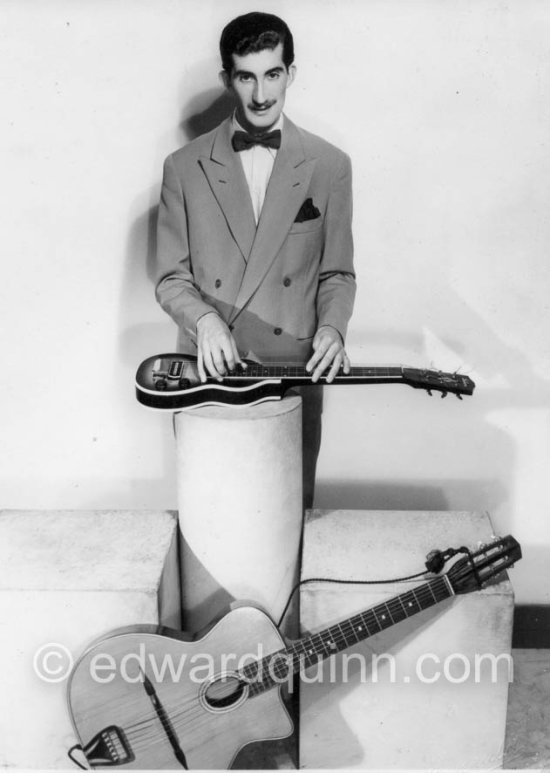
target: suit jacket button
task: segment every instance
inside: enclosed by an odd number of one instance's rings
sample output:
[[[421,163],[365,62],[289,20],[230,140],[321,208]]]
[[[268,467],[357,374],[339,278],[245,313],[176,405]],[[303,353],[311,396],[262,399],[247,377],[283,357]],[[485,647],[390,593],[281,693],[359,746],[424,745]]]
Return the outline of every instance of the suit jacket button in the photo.
[[[285,287],[289,287],[291,285],[292,281],[289,277],[285,277],[283,283]]]
[[[214,285],[215,283],[215,287],[218,288],[220,287],[222,283],[220,279],[216,279]]]
[[[273,332],[274,332],[275,335],[281,335],[282,331],[283,330],[279,327],[276,327]]]

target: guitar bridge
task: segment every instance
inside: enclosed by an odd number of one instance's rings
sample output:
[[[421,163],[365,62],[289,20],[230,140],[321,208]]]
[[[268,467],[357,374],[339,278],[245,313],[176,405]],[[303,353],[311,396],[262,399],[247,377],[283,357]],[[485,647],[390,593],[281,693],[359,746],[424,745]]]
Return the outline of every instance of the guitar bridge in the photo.
[[[124,732],[121,728],[113,725],[104,729],[93,738],[87,745],[83,747],[83,751],[89,764],[93,767],[114,766],[126,764],[133,761],[135,757],[130,747]]]

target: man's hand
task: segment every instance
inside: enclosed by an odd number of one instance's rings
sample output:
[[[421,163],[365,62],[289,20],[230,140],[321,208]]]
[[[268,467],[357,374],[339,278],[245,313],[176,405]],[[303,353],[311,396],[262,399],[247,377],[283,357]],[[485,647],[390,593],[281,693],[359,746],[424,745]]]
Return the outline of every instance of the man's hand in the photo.
[[[216,312],[206,314],[199,319],[197,325],[198,372],[201,382],[206,382],[208,373],[220,382],[228,371],[234,371],[238,363],[245,369],[246,365],[241,360],[235,342],[227,325]]]
[[[326,380],[328,384],[334,379],[343,364],[344,373],[350,373],[350,361],[345,351],[344,345],[340,334],[335,328],[326,325],[320,327],[317,331],[313,339],[312,346],[314,353],[306,365],[306,370],[312,373],[312,381],[316,382],[326,369],[330,367]]]

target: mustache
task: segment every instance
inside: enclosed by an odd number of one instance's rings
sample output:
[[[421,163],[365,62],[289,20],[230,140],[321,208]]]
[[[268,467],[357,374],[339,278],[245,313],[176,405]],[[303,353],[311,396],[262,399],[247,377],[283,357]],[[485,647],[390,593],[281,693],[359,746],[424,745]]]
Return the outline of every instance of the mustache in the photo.
[[[277,101],[273,100],[269,102],[257,103],[255,102],[249,103],[249,108],[252,109],[256,109],[269,108],[275,104],[276,102]]]

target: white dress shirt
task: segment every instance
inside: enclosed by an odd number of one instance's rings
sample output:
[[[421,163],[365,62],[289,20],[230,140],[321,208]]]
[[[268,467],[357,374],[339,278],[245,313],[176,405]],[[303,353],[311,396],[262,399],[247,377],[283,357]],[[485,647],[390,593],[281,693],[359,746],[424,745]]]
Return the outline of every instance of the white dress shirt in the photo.
[[[242,163],[245,176],[250,193],[256,224],[258,224],[274,162],[278,151],[273,148],[267,148],[260,145],[255,145],[250,148],[238,152]],[[283,123],[283,115],[281,114],[277,122],[269,130],[282,129]],[[233,130],[245,131],[233,115]]]

